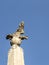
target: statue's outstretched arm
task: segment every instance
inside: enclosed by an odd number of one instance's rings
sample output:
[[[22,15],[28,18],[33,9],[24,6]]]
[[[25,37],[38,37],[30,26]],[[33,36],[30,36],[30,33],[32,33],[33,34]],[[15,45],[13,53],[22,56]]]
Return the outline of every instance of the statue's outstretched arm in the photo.
[[[28,39],[28,36],[21,36],[18,38],[21,38],[21,40]]]

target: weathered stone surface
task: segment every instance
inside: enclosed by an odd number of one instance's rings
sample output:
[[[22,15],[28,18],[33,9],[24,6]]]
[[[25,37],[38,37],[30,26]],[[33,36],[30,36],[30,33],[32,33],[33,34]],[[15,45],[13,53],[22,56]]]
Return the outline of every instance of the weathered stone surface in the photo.
[[[24,65],[24,60],[23,49],[20,47],[22,40],[27,39],[28,39],[28,36],[24,36],[21,34],[24,34],[24,22],[21,22],[18,28],[15,33],[11,34],[9,34],[6,36],[7,37],[5,38],[10,40],[11,47],[8,53],[8,58],[7,65]]]
[[[12,45],[12,46],[8,53],[8,58],[7,65],[24,65],[24,58],[23,49],[17,45],[13,44],[15,45]]]

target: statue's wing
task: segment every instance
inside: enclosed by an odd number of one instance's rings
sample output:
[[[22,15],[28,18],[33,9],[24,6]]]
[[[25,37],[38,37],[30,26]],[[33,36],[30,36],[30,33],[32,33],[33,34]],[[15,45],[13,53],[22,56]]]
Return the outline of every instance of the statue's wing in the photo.
[[[21,22],[19,25],[19,29],[24,29],[24,22]]]
[[[14,37],[10,34],[9,33],[6,37],[6,39],[12,39]]]
[[[21,34],[25,33],[24,32],[24,22],[21,22],[19,25],[18,29],[17,29],[16,33],[19,32]]]

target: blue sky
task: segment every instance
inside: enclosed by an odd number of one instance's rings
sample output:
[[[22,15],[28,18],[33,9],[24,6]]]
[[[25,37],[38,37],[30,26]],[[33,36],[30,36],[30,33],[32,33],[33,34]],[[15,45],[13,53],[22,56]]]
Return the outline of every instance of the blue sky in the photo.
[[[24,21],[25,25],[25,30],[24,28],[25,32],[25,35],[29,36],[28,40],[25,40],[23,41],[21,46],[24,50],[25,64],[26,65],[49,65],[49,0],[0,0],[0,65],[7,65],[7,61],[8,51],[10,47],[10,42],[5,39],[5,38],[7,34],[15,32],[17,28],[19,23],[22,21]]]

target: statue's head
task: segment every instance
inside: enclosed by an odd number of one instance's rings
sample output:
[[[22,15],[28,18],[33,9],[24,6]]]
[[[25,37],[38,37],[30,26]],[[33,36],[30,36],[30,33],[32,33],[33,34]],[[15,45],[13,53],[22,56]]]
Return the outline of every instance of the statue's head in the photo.
[[[17,32],[20,32],[20,34],[24,34],[24,30],[22,29],[17,29],[16,33]]]

